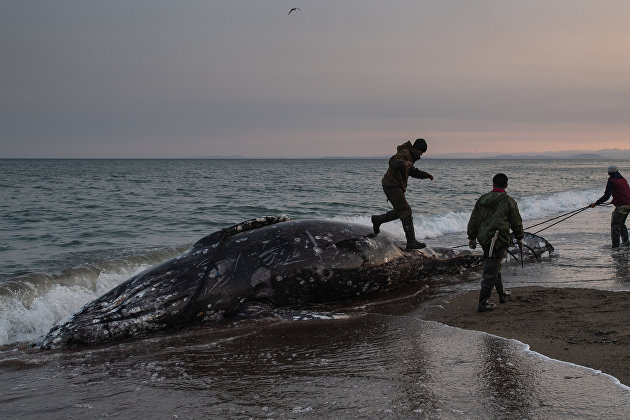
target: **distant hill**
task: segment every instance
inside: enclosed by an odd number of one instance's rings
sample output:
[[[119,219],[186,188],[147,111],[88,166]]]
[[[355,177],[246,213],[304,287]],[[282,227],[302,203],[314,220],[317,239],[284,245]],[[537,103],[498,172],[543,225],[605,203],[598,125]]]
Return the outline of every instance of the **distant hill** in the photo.
[[[207,156],[199,158],[197,159],[248,159],[241,155],[231,155],[223,156],[215,155],[213,156]]]
[[[494,155],[487,153],[453,153],[432,155],[428,155],[422,159],[573,159],[606,160],[614,161],[619,160],[630,160],[630,149],[601,149],[599,150],[571,150],[554,152],[532,153],[521,153]]]
[[[569,155],[568,159],[589,159],[593,160],[598,159],[609,159],[599,154],[592,154],[586,153],[588,154],[581,154],[570,156]]]
[[[553,159],[555,158],[551,156],[539,155],[522,155],[502,154],[504,155],[500,155],[488,157],[485,159],[496,159],[500,160],[505,159],[538,159],[536,160],[543,159]]]
[[[509,154],[505,155],[500,155],[487,158],[488,159],[545,159],[586,159],[590,160],[605,159],[609,159],[601,155],[592,153],[583,153],[585,154],[580,154],[565,156],[553,156],[537,154],[538,155],[513,155]]]
[[[554,152],[532,153],[518,153],[497,155],[490,153],[464,153],[428,154],[422,157],[424,159],[516,159],[520,160],[527,159],[572,159],[595,160],[608,160],[612,162],[620,160],[630,160],[630,149],[602,149],[600,150],[571,150]],[[289,158],[280,156],[263,158],[238,155],[223,156],[213,155],[214,156],[194,157],[197,159],[388,159],[392,155],[374,156],[339,156],[295,157]]]

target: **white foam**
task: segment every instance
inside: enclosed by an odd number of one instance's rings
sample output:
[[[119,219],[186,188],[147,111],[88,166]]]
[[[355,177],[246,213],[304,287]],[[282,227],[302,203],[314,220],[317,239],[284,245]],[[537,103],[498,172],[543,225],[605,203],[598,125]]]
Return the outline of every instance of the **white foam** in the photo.
[[[34,340],[47,333],[54,324],[124,281],[147,268],[146,263],[131,269],[114,273],[110,272],[102,272],[99,276],[96,283],[96,290],[82,285],[65,286],[61,285],[54,286],[44,294],[35,298],[27,305],[17,296],[13,297],[5,296],[0,297],[0,345],[4,345],[19,342],[28,342]]]
[[[98,276],[95,290],[88,287],[85,281],[72,286],[57,285],[41,296],[35,297],[33,301],[25,304],[19,297],[0,297],[0,345],[33,340],[47,333],[54,324],[132,276],[148,268],[151,264],[145,263],[129,268],[127,266],[118,268],[114,271],[102,271]],[[587,190],[571,190],[545,195],[528,196],[516,199],[524,220],[543,219],[584,207],[599,197],[601,189],[589,189]],[[455,211],[439,215],[422,215],[422,208],[417,208],[414,216],[416,228],[416,236],[421,239],[438,237],[447,234],[465,232],[471,211]],[[357,215],[348,217],[335,217],[334,220],[348,221],[371,226],[370,215]],[[402,238],[404,234],[400,223],[388,223],[381,226],[382,230]]]
[[[565,191],[545,196],[537,196],[539,195],[524,197],[517,201],[521,215],[525,220],[538,219],[568,212],[582,208],[593,202],[601,196],[601,189],[591,189],[587,190],[573,190]]]
[[[584,207],[601,196],[601,189],[589,189],[587,190],[571,190],[545,195],[537,195],[514,198],[517,202],[523,220],[533,220],[551,217]],[[414,209],[414,220],[416,235],[420,239],[434,238],[451,233],[465,232],[474,205],[471,201],[470,211],[455,211],[440,215],[428,216],[422,213],[422,207]],[[350,217],[333,217],[334,220],[348,221],[365,225],[371,226],[370,215],[357,215]],[[405,237],[400,223],[388,223],[381,226],[381,230],[401,237]]]

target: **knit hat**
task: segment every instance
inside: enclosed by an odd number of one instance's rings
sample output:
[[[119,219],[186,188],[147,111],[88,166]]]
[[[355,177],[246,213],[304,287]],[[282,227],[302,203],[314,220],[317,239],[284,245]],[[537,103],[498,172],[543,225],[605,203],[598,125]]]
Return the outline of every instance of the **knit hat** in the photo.
[[[421,138],[414,141],[413,147],[423,153],[426,152],[427,148],[427,144],[425,140]]]
[[[608,167],[608,173],[610,174],[614,174],[612,173],[618,172],[618,169],[616,165],[612,164]]]

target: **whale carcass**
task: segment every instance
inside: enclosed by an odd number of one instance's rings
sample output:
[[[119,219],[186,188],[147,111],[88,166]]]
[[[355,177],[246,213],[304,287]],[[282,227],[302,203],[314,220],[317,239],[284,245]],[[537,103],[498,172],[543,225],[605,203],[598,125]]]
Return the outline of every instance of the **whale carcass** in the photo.
[[[457,272],[481,264],[481,255],[465,250],[427,248],[422,250],[406,251],[397,244],[396,238],[384,231],[375,237],[370,226],[330,220],[289,220],[284,217],[262,217],[243,222],[204,237],[182,254],[134,276],[55,325],[40,343],[41,348],[62,348],[122,339],[150,332],[182,327],[197,322],[221,319],[247,310],[251,306],[262,305],[272,308],[289,307],[337,301],[387,290],[439,273]]]

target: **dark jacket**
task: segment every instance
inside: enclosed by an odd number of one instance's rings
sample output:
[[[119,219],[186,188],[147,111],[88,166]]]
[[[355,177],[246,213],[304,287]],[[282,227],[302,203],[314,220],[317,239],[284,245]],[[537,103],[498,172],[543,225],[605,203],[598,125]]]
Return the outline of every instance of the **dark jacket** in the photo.
[[[607,201],[612,195],[613,199],[612,202],[615,206],[630,205],[630,187],[625,178],[618,172],[611,174],[608,180],[604,195],[596,201],[596,204],[601,204]]]
[[[410,176],[414,178],[430,178],[430,174],[414,167],[408,168],[405,166],[405,162],[415,162],[421,158],[420,152],[413,147],[411,142],[407,140],[407,142],[397,147],[397,153],[389,159],[389,167],[382,180],[382,186],[385,188],[401,188],[404,193],[406,190],[408,177]]]
[[[495,244],[500,245],[509,246],[511,242],[510,227],[514,233],[516,239],[521,239],[524,237],[522,221],[517,204],[507,193],[503,192],[492,191],[481,196],[476,203],[467,227],[467,235],[470,240],[477,240],[484,247],[489,246],[496,231],[500,231]]]

